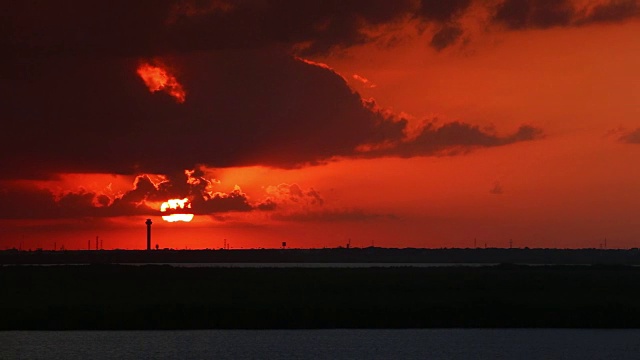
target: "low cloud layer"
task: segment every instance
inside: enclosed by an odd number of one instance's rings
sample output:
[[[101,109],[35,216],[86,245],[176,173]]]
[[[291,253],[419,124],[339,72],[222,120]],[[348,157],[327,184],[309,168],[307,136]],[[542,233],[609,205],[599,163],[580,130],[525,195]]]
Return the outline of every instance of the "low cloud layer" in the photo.
[[[306,209],[308,210],[282,213],[275,213],[271,215],[271,219],[279,221],[304,222],[356,222],[369,221],[392,220],[396,220],[397,216],[390,214],[379,214],[373,213],[360,209]]]
[[[496,134],[492,131],[482,129],[478,126],[460,122],[453,122],[440,125],[430,123],[426,124],[415,138],[394,143],[388,144],[379,148],[365,149],[360,156],[367,157],[396,156],[406,158],[431,155],[455,155],[468,152],[476,148],[503,146],[518,142],[538,139],[543,136],[542,130],[528,125],[523,125],[514,133],[502,136]]]
[[[182,199],[186,197],[191,205],[188,212],[197,215],[211,215],[230,212],[245,212],[255,210],[274,210],[275,205],[267,209],[259,202],[250,202],[245,193],[238,187],[228,193],[216,191],[209,181],[200,176],[197,171],[167,177],[156,184],[145,174],[136,178],[132,189],[120,195],[113,195],[83,190],[54,194],[51,190],[38,188],[31,186],[7,186],[0,191],[0,203],[4,205],[0,210],[0,219],[54,219],[77,218],[95,218],[125,216],[156,216],[172,214],[172,211],[160,212],[160,204],[172,198]]]

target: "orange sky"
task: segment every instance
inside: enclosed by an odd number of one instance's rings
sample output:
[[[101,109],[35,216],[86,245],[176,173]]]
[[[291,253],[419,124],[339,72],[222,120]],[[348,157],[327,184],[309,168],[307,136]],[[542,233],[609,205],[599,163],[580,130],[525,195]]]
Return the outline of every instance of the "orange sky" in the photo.
[[[101,151],[91,152],[92,140],[58,154],[67,142],[64,138],[47,152],[45,147],[30,152],[6,145],[7,160],[0,163],[3,173],[1,200],[10,208],[0,212],[0,247],[83,249],[99,235],[105,249],[145,247],[145,218],[153,218],[153,243],[172,248],[221,248],[225,240],[234,248],[275,248],[285,241],[292,248],[351,246],[420,247],[460,247],[483,246],[508,247],[510,238],[517,247],[599,247],[606,237],[609,248],[627,248],[640,246],[640,229],[635,218],[640,211],[640,168],[636,164],[640,151],[640,136],[632,134],[640,125],[640,6],[636,1],[572,2],[573,6],[586,3],[611,5],[605,22],[576,17],[547,27],[533,22],[533,11],[524,26],[497,20],[501,2],[496,0],[493,8],[472,2],[446,21],[426,19],[422,27],[406,17],[367,29],[376,35],[367,41],[337,40],[329,50],[304,53],[280,40],[272,47],[286,47],[291,64],[278,69],[279,56],[243,65],[241,77],[203,65],[218,64],[232,70],[235,62],[218,59],[237,56],[235,50],[209,49],[202,60],[198,48],[189,52],[189,67],[180,55],[125,56],[133,65],[113,80],[114,91],[131,100],[127,115],[153,107],[169,120],[145,119],[139,129],[166,125],[168,135],[185,131],[185,138],[132,148],[133,166]],[[162,174],[165,169],[175,174],[198,167],[197,179],[208,188],[201,212],[189,223],[165,223],[159,215],[159,195],[187,191],[183,188],[147,193],[143,202],[153,209],[114,206],[133,189],[136,176],[147,174],[152,184],[177,181]],[[73,112],[45,97],[31,105],[46,109],[47,125],[77,114],[82,121],[67,126],[92,123],[106,133],[104,140],[116,152],[133,142],[138,120],[127,120],[130,127],[115,128],[109,116],[120,116],[116,101],[97,116],[85,115],[105,98],[93,100],[89,93]],[[336,93],[324,94],[323,86],[340,86],[344,80],[357,96],[376,105],[362,105],[374,134],[351,143],[343,136],[358,136],[358,127],[340,113],[341,99]],[[165,66],[172,84],[164,90],[169,95],[179,89],[183,100],[171,101],[161,95],[162,86],[140,78],[135,66]],[[64,210],[64,194],[92,193],[96,214]],[[452,23],[464,29],[461,37],[439,50],[429,44],[438,28]],[[58,205],[44,212],[34,196],[16,200],[15,189],[44,189],[54,195]],[[305,104],[312,99],[329,99],[320,108],[329,115],[289,118],[296,102]],[[42,88],[17,78],[18,95],[38,100]],[[461,134],[436,131],[455,122],[478,128],[469,132],[471,146]],[[208,110],[214,111],[212,131],[191,127]],[[245,110],[267,114],[235,129]],[[217,16],[232,16],[236,6],[209,8]],[[30,112],[26,106],[5,115],[8,123]],[[517,135],[522,125],[540,130],[530,138]],[[379,130],[380,126],[402,127],[403,140],[392,129]],[[201,78],[209,80],[210,93],[196,81]],[[235,193],[239,202],[231,205],[225,199]],[[371,153],[356,150],[357,145],[372,147]],[[299,75],[288,77],[289,67],[299,69]],[[317,46],[324,37],[305,39]],[[546,2],[529,0],[533,9]],[[216,96],[228,96],[230,100],[216,102]],[[98,195],[105,195],[105,205],[99,205]],[[254,96],[241,103],[239,96]],[[40,168],[47,176],[34,176]],[[440,144],[434,151],[428,141]],[[238,88],[218,86],[235,83]],[[282,77],[282,85],[271,86]]]

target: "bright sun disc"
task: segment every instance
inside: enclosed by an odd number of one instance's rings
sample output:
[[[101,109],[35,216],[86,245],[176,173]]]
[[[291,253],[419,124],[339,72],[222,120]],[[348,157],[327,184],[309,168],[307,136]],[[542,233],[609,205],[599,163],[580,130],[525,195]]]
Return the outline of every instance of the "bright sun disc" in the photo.
[[[160,207],[161,212],[165,212],[169,209],[173,210],[184,209],[190,209],[191,205],[188,199],[184,198],[185,199],[170,199],[166,202],[162,203],[161,208]],[[190,222],[194,218],[194,214],[173,213],[169,215],[163,215],[162,219],[168,222]]]
[[[172,215],[162,216],[162,219],[168,222],[177,222],[181,221],[185,222],[189,222],[193,219],[194,215],[192,214],[170,214]]]

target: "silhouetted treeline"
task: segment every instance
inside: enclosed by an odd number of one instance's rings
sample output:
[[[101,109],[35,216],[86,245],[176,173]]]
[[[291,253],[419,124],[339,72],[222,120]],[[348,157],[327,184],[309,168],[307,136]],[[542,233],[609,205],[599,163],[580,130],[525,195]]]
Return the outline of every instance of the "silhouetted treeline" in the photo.
[[[186,268],[157,265],[132,266],[110,265],[86,265],[82,266],[0,266],[0,329],[184,329],[213,328],[409,328],[434,327],[640,327],[640,268],[625,266],[514,266],[417,268],[412,267],[364,268]]]
[[[578,249],[502,249],[498,248],[480,249],[403,249],[381,248],[333,248],[331,249],[272,249],[250,250],[155,250],[149,251],[127,250],[69,251],[24,251],[10,250],[0,251],[0,264],[47,264],[166,263],[339,263],[486,263],[493,264],[504,263],[527,264],[631,264],[640,265],[640,252],[636,249],[626,250]]]

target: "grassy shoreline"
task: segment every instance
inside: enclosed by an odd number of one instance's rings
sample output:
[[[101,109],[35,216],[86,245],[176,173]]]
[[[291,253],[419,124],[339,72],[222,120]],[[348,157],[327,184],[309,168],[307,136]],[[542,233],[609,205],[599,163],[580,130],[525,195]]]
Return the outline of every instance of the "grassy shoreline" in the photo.
[[[0,266],[0,330],[145,329],[194,329],[235,328],[239,329],[352,328],[511,327],[640,328],[640,268],[625,266],[524,266],[506,265],[475,268],[463,267],[425,268],[406,267],[364,268],[184,268],[158,265],[131,266],[119,265],[50,266]]]

